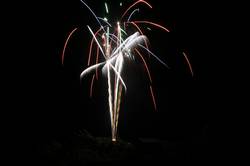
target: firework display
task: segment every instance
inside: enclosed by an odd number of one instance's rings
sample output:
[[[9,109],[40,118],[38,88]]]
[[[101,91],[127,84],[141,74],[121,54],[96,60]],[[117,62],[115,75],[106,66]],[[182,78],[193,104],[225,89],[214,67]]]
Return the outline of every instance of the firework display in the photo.
[[[140,13],[140,8],[142,5],[150,9],[153,7],[147,1],[141,0],[136,1],[126,8],[122,14],[119,21],[111,23],[107,17],[99,17],[84,0],[81,0],[81,4],[87,8],[95,19],[99,27],[92,28],[90,24],[86,26],[92,36],[90,43],[88,57],[87,68],[81,72],[80,79],[89,74],[92,74],[92,78],[90,86],[90,98],[92,95],[94,81],[98,80],[100,70],[107,80],[108,88],[107,90],[108,94],[108,100],[112,137],[112,141],[116,141],[117,137],[118,119],[119,119],[120,105],[125,94],[128,88],[123,78],[124,67],[127,61],[135,61],[136,58],[143,63],[149,81],[148,82],[153,105],[155,110],[157,109],[155,97],[152,85],[152,78],[145,56],[149,56],[157,60],[161,64],[168,68],[168,65],[150,50],[148,37],[143,33],[146,28],[151,30],[158,30],[164,33],[170,32],[168,28],[153,21],[145,20],[135,20],[135,15]],[[65,51],[67,49],[67,45],[72,36],[77,31],[78,27],[71,31],[66,39],[61,56],[62,64],[64,63]],[[183,56],[184,56],[192,76],[193,74],[193,70],[186,54],[183,51]],[[108,3],[104,3],[105,12],[108,14],[112,12],[109,9]],[[125,4],[118,2],[118,3],[122,8]],[[92,29],[98,29],[95,31]],[[93,64],[90,62],[96,62]]]

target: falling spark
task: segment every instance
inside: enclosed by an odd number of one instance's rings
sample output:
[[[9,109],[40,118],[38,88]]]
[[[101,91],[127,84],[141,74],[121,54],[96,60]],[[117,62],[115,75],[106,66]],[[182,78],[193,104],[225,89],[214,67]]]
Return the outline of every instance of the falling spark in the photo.
[[[103,30],[103,27],[98,18],[91,8],[82,0],[80,0],[89,10],[95,18]]]
[[[151,84],[152,82],[152,78],[149,70],[147,64],[145,60],[141,54],[136,48],[135,50],[142,60],[143,62],[149,77]]]
[[[155,110],[156,110],[156,104],[154,95],[153,90],[151,85],[150,87],[151,96],[153,101],[153,102]]]
[[[76,28],[72,30],[68,36],[66,40],[64,45],[61,59],[63,61],[60,63],[64,64],[65,51],[69,40],[74,32],[78,29]]]
[[[99,47],[97,45],[96,54],[96,63],[95,61],[96,65],[98,63],[99,55]],[[98,69],[96,67],[96,78],[98,81]]]
[[[135,12],[139,12],[139,9],[138,8],[134,10],[130,15],[127,20],[128,23]]]
[[[153,54],[153,58],[154,57],[161,63],[168,68],[170,67],[165,63],[152,52],[145,47],[139,44],[140,47],[148,51],[148,54],[149,52],[152,56]]]
[[[164,32],[170,32],[167,28],[160,24],[145,20],[136,20],[130,21],[136,12],[139,12],[139,8],[134,9],[128,16],[128,12],[134,7],[141,4],[145,5],[151,9],[152,7],[149,3],[143,0],[138,0],[128,7],[122,15],[120,20],[113,27],[106,17],[98,17],[84,0],[80,0],[92,14],[100,26],[97,31],[93,31],[89,24],[87,27],[92,37],[89,48],[88,60],[87,65],[88,67],[81,72],[80,79],[83,79],[84,76],[88,74],[93,74],[92,76],[89,94],[91,98],[93,95],[93,87],[95,79],[98,80],[98,69],[102,69],[102,74],[106,76],[108,88],[107,87],[108,96],[107,100],[108,102],[110,118],[112,141],[116,141],[117,139],[118,132],[117,132],[120,107],[122,100],[123,92],[126,93],[127,87],[123,79],[124,67],[126,63],[125,59],[133,61],[138,58],[141,60],[148,76],[150,93],[155,111],[157,109],[155,97],[152,85],[152,77],[147,63],[147,59],[144,58],[146,54],[150,55],[163,65],[169,69],[168,65],[150,50],[148,46],[148,38],[143,32],[144,28],[146,28],[151,31],[150,27],[142,27],[139,25],[144,24],[152,26],[152,28],[156,28],[164,30]],[[63,48],[61,60],[64,62],[65,50],[72,35],[78,28],[74,28],[69,34],[66,40]],[[193,77],[193,71],[190,63],[187,57],[186,53],[182,52],[188,65],[190,71]],[[137,31],[129,31],[125,30],[130,26]],[[108,15],[109,11],[107,3],[105,2],[106,12]],[[126,15],[127,21],[122,20]],[[120,6],[123,6],[122,2],[120,2]],[[96,53],[94,58],[93,52]],[[103,27],[102,23],[106,23]],[[93,50],[96,49],[96,52]]]
[[[105,56],[105,55],[102,48],[99,43],[95,35],[89,26],[87,25],[88,28],[91,33],[99,48],[102,54]]]
[[[190,62],[185,52],[183,52],[183,54],[187,63],[192,76],[194,76],[193,70]]]
[[[105,7],[107,15],[109,12],[107,3],[105,1]]]
[[[123,14],[121,17],[122,19],[130,9],[139,3],[143,3],[147,5],[148,7],[152,8],[152,6],[150,4],[143,0],[139,0],[137,1],[133,4],[127,8],[127,9]]]
[[[90,97],[92,97],[93,86],[95,75],[92,76],[92,77],[90,91]]]

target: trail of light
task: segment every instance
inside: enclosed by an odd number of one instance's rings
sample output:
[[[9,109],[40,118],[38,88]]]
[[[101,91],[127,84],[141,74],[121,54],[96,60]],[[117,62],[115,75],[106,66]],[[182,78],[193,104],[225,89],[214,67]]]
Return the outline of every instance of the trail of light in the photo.
[[[94,81],[95,73],[92,77],[90,89],[90,98],[92,98],[93,85]]]
[[[129,35],[125,32],[127,31],[125,31],[121,28],[120,27],[121,33],[122,31],[125,35]]]
[[[103,40],[101,41],[103,41],[102,44],[102,45],[105,51],[107,49],[106,46],[106,40],[107,36],[106,38],[107,35],[102,34],[104,35],[101,36]]]
[[[168,29],[161,25],[153,22],[147,21],[133,21],[136,23],[143,23],[152,25],[162,29],[166,31],[166,32],[170,32]]]
[[[155,99],[152,87],[150,84],[150,89],[151,95],[153,102],[155,110],[157,110]]]
[[[114,34],[111,33],[108,33],[109,35],[106,35],[108,39],[112,40],[113,42],[116,43],[116,40],[118,40],[118,38]],[[98,34],[95,34],[95,36]],[[102,38],[104,37],[101,36]],[[106,41],[104,43],[106,43]],[[101,30],[101,29],[98,29]],[[107,34],[107,31],[106,34]],[[115,39],[112,38],[115,38]],[[94,39],[91,39],[94,40]],[[115,39],[117,39],[115,40]],[[112,37],[111,36],[112,36]]]
[[[115,81],[114,88],[114,93],[115,91],[114,98],[114,113],[115,131],[114,131],[116,134],[116,124],[117,118],[116,120],[118,112],[116,111],[118,111],[117,108],[118,104],[117,100],[118,96],[119,86],[120,83],[118,77],[116,77],[114,81]],[[120,54],[117,59],[116,61],[115,68],[118,68],[118,71],[120,75],[122,65],[123,57],[121,53]]]
[[[118,46],[114,52],[112,53],[113,55],[111,59],[110,57],[110,61],[114,61],[115,59],[116,57],[117,59],[118,54],[117,53],[120,49],[126,45],[129,41],[133,41],[133,39],[134,39],[140,34],[137,32],[127,38],[121,45],[116,44],[118,45]]]
[[[109,13],[108,7],[106,1],[105,4],[106,13]]]
[[[117,97],[117,87],[119,83],[118,77],[115,75],[114,84],[114,118],[113,116],[115,122],[116,113],[117,103],[117,101],[116,103]],[[118,63],[119,65],[121,55],[119,55],[116,60],[115,65],[116,70],[118,67]],[[119,68],[118,71],[119,73]]]
[[[140,44],[139,45],[139,46],[147,51],[152,55],[154,56],[152,57],[154,57],[161,63],[168,68],[170,67],[160,59],[153,53],[151,51]]]
[[[118,79],[117,81],[117,77],[115,74],[114,83],[114,98],[115,96],[114,103],[114,110],[116,113],[116,103],[117,105],[116,100],[117,97],[116,92],[117,94],[116,87],[118,86],[116,86],[118,82],[117,83]],[[114,37],[117,39],[115,43],[116,43],[118,49],[120,43],[121,43],[119,35],[120,34],[119,23],[118,21],[117,24],[117,36],[119,37]],[[116,69],[119,61],[117,59],[115,62],[115,67]],[[119,56],[116,58],[119,59]],[[114,57],[114,54],[113,55]]]
[[[118,65],[118,71],[120,74],[123,66],[123,60],[124,62],[123,57],[121,54]],[[119,82],[118,78],[116,82],[117,84],[116,90],[118,90],[118,85],[121,85]],[[125,90],[126,92],[126,89]],[[117,92],[118,94],[118,91]],[[117,94],[116,93],[116,95],[117,95]],[[116,100],[116,102],[117,102],[117,101]]]
[[[120,75],[120,74],[111,63],[109,64],[110,66],[118,77],[119,79],[122,83],[125,89],[126,92],[127,89],[126,84],[124,82],[121,76]]]
[[[107,68],[108,65],[109,64],[109,65],[114,72],[115,72],[116,76],[118,76],[119,79],[122,83],[126,91],[127,88],[126,85],[123,80],[120,74],[112,64],[112,62],[111,64],[112,60],[116,60],[117,56],[115,59],[108,59],[108,62],[110,63],[107,63],[107,61],[103,68],[103,70],[105,71],[109,71],[107,70],[109,69],[105,70],[104,69]],[[96,65],[94,65],[90,67],[85,70],[89,69],[87,70],[89,71],[84,71],[83,75],[87,74],[86,73],[91,71],[92,70],[94,69],[92,68],[90,68]],[[103,63],[99,63],[99,65],[103,65],[105,62],[101,62]],[[99,67],[98,65],[97,67]]]
[[[150,7],[151,8],[153,7],[147,2],[143,0],[139,0],[137,1],[133,4],[127,8],[127,9],[123,14],[121,17],[121,20],[131,8],[139,3],[143,3]]]
[[[96,52],[97,50],[96,55],[96,62],[94,63],[98,64],[99,54],[99,47],[97,46]],[[96,67],[96,78],[98,81],[98,71]]]
[[[134,46],[146,37],[144,36],[139,36],[139,33],[137,32],[127,38],[121,45],[119,45],[118,49],[117,47],[113,54],[113,55],[110,59],[109,58],[110,62],[114,62],[118,56],[119,54],[116,52],[120,51],[120,49],[123,53],[123,51],[131,49],[132,47],[136,47]],[[104,67],[104,71],[106,67],[106,66],[105,64]],[[123,46],[125,47],[123,48],[122,48]],[[121,48],[123,49],[121,50],[121,49]]]
[[[103,21],[107,24],[108,24],[109,27],[112,27],[111,24],[107,21],[108,20],[100,17],[96,17],[99,19]]]
[[[117,77],[116,79],[115,90],[116,94],[115,92],[115,98],[114,103],[115,101],[115,107],[114,111],[115,111],[114,117],[115,121],[114,120],[115,124],[114,128],[115,132],[114,130],[115,135],[117,135],[117,129],[119,113],[119,103],[120,105],[119,97],[118,95],[120,94],[122,90],[120,85],[120,83]],[[123,64],[123,55],[120,49],[119,55],[116,61],[115,68],[119,68],[118,69],[119,74],[121,74],[121,72]],[[122,38],[121,35],[121,28],[119,22],[118,24],[118,31],[119,45],[121,45]],[[118,98],[118,102],[117,100]],[[119,91],[119,94],[118,93]]]
[[[119,90],[118,102],[117,106],[118,104],[117,108],[118,106],[117,111],[116,119],[115,130],[115,135],[117,135],[117,131],[119,118],[120,107],[121,97],[122,91],[122,87],[120,83]]]
[[[116,42],[120,40],[113,34],[110,34],[110,37],[111,35],[114,39],[112,41],[116,43]],[[117,40],[114,40],[115,38]]]
[[[106,46],[108,51],[110,52],[109,47],[109,35],[110,37],[109,32],[109,27],[107,27],[106,38],[107,39],[106,42]],[[110,54],[109,55],[110,57]]]
[[[112,42],[117,43],[117,41],[119,40],[114,34],[111,33],[109,33],[108,38],[113,41]],[[107,42],[104,42],[104,43],[107,43]],[[110,41],[109,43],[111,43]],[[114,50],[112,50],[114,52]],[[110,44],[109,44],[110,45]],[[113,54],[113,53],[112,54]],[[112,55],[111,56],[112,56]]]
[[[113,34],[112,33],[109,33],[109,35],[106,35],[107,36],[107,39],[110,39],[112,42],[116,43],[117,42],[116,40],[118,40],[118,38]],[[104,42],[103,43],[106,43],[102,45],[107,45],[107,41],[106,38],[103,38],[104,39]],[[112,50],[112,54],[110,55],[112,57],[113,56],[114,49]],[[111,42],[109,42],[108,46],[110,47],[111,46]],[[115,40],[115,39],[117,39]],[[107,58],[106,59],[107,59]]]
[[[116,82],[117,78],[115,74],[114,85],[113,89],[114,88],[113,90],[114,94],[113,94],[115,99],[114,100],[115,102],[116,98],[116,88],[115,90],[116,86]],[[114,102],[114,108],[113,108],[115,111],[116,107],[116,103]],[[115,65],[115,67],[116,67],[116,66]]]
[[[132,25],[134,25],[139,32],[143,35],[144,35],[140,28],[136,23],[132,22],[128,22],[128,23],[132,23]],[[148,45],[146,40],[144,40],[146,48],[149,49]]]
[[[101,28],[105,31],[103,26],[98,19],[98,18],[91,8],[82,0],[80,0],[89,10],[93,15],[99,24]]]
[[[123,22],[123,26],[125,31],[126,31],[126,22]]]
[[[151,75],[146,62],[142,55],[141,54],[136,48],[135,50],[142,60],[146,69],[147,73],[148,73],[148,77],[149,77],[151,84],[152,82],[152,80]]]
[[[88,63],[88,67],[90,65],[90,61],[92,53],[92,48],[94,40],[93,36],[92,38],[89,50]],[[100,27],[100,29],[96,31],[94,35],[96,36],[102,29]],[[99,47],[98,46],[98,48],[99,48]]]
[[[113,50],[114,48],[112,46],[112,42],[114,42],[116,40],[110,39],[113,41],[109,43],[109,48],[111,52],[112,49],[111,57],[113,54]],[[114,34],[109,34],[112,35]]]
[[[108,96],[109,104],[110,116],[111,122],[111,124],[112,130],[114,125],[113,118],[113,112],[112,107],[113,109],[112,104],[112,95],[111,86],[110,73],[109,66],[110,68],[110,63],[111,62],[107,61],[107,66],[108,72],[107,70],[108,74],[107,73],[108,77],[108,88],[109,98]],[[113,132],[112,133],[112,140],[115,141],[116,141],[115,138],[115,136]]]
[[[88,73],[97,68],[100,66],[104,65],[105,63],[106,62],[102,62],[91,66],[86,69],[80,74],[80,78],[81,78]]]
[[[138,8],[134,10],[130,15],[127,20],[127,22],[129,22],[131,18],[131,17],[136,11],[139,12],[139,8]]]
[[[64,44],[62,55],[61,59],[62,61],[62,66],[64,63],[65,51],[69,40],[74,32],[78,29],[76,28],[72,30],[68,36]]]
[[[102,48],[99,43],[94,34],[90,27],[87,25],[87,26],[93,37],[99,47],[99,48],[105,58],[105,55]]]
[[[138,31],[143,35],[143,33],[139,26],[133,22],[128,22],[126,23],[130,23],[135,26]]]
[[[141,44],[138,43],[142,43],[141,42],[146,40],[146,36],[142,35],[141,35],[139,36],[138,36],[132,40],[131,40],[124,46],[123,50],[127,50],[132,49]]]
[[[113,113],[112,98],[111,81],[110,70],[110,66],[112,66],[112,64],[111,64],[109,59],[107,61],[106,59],[107,71],[108,87],[108,92],[109,96],[108,94],[109,98],[108,96],[109,104],[110,115],[111,123],[112,139],[112,141],[116,141],[115,137],[116,138],[116,136],[114,134],[113,128],[114,124]],[[105,51],[106,51],[106,54],[108,58],[110,57],[110,49],[109,51],[108,46]],[[109,30],[108,31],[109,33]],[[107,33],[106,34],[107,36]]]
[[[194,76],[193,70],[190,62],[185,52],[183,52],[183,54],[187,63],[192,76]]]

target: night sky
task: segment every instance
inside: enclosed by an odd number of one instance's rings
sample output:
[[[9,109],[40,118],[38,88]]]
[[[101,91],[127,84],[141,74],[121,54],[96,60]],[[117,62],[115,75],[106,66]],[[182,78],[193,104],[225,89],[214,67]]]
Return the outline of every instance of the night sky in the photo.
[[[15,61],[11,61],[13,66],[18,72],[13,83],[15,96],[11,97],[20,110],[14,109],[16,122],[13,126],[19,128],[17,132],[32,147],[36,148],[51,140],[66,140],[73,133],[85,128],[94,136],[111,136],[108,110],[106,80],[102,78],[94,84],[94,91],[92,100],[88,97],[91,75],[80,82],[79,74],[87,67],[88,49],[91,38],[87,25],[97,29],[98,25],[95,19],[81,2],[75,1],[34,2],[23,8],[27,13],[14,16],[22,21],[13,24],[19,27],[15,42],[20,47],[20,51],[13,50],[18,55]],[[150,95],[149,84],[141,63],[130,63],[126,69],[126,78],[128,89],[122,100],[118,131],[120,138],[130,140],[142,137],[150,137],[167,140],[183,142],[184,146],[188,148],[200,145],[205,148],[208,143],[209,113],[211,108],[208,95],[212,80],[209,74],[209,63],[211,56],[207,40],[210,36],[207,32],[212,26],[207,7],[212,4],[199,3],[195,6],[188,2],[170,1],[149,0],[154,9],[150,10],[142,5],[140,12],[135,15],[133,19],[147,19],[164,25],[170,29],[170,34],[157,29],[145,32],[150,42],[151,50],[170,66],[169,70],[152,58],[148,62],[152,75],[157,107],[157,111],[154,110]],[[118,19],[125,7],[133,1],[124,1],[122,11],[118,1],[108,0],[110,14],[114,20]],[[80,28],[70,41],[65,57],[65,63],[62,67],[60,58],[67,34],[76,27]],[[105,16],[104,0],[89,0],[88,3],[99,17]],[[194,77],[191,76],[184,58],[181,53],[186,52],[193,67]]]

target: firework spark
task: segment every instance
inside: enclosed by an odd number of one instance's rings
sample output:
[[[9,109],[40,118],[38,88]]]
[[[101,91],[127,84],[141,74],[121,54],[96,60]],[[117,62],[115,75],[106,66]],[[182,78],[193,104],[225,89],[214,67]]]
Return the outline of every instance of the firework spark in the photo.
[[[165,32],[169,32],[169,29],[159,24],[146,20],[136,20],[130,21],[135,12],[139,13],[139,8],[134,9],[130,14],[128,12],[135,7],[141,5],[145,5],[151,9],[152,7],[149,3],[143,0],[139,0],[130,5],[121,16],[121,19],[113,26],[109,23],[107,18],[98,17],[86,2],[82,0],[80,0],[85,7],[87,8],[97,21],[100,26],[97,31],[94,32],[91,27],[87,25],[88,30],[92,36],[92,39],[90,43],[88,61],[87,63],[88,67],[82,71],[80,76],[81,80],[86,74],[93,73],[90,88],[90,97],[92,97],[94,80],[98,78],[98,69],[101,68],[102,70],[102,74],[107,77],[108,90],[108,101],[110,117],[111,129],[112,137],[112,141],[116,141],[117,137],[117,133],[118,121],[119,116],[121,99],[123,91],[126,92],[127,88],[122,76],[124,65],[126,65],[124,60],[127,59],[132,61],[138,58],[142,61],[147,73],[149,81],[149,87],[153,105],[156,111],[157,106],[154,93],[152,85],[152,79],[150,71],[144,56],[145,53],[153,57],[162,64],[167,67],[169,66],[164,62],[149,49],[148,44],[148,38],[143,34],[141,25],[145,24],[151,26],[154,28],[162,29]],[[69,34],[63,47],[62,60],[63,65],[65,55],[65,51],[68,43],[72,35],[78,28],[74,28]],[[188,65],[192,75],[193,75],[193,71],[190,63],[186,55],[183,51],[183,54]],[[126,31],[126,26],[129,27],[129,26],[136,30],[132,34],[131,31]],[[104,6],[107,14],[110,12],[107,4],[105,1]],[[103,62],[100,62],[100,58],[99,53],[103,56],[104,60]],[[94,58],[93,52],[94,47],[96,50],[96,55]],[[93,57],[95,62],[95,63],[91,65],[91,60]],[[119,6],[124,6],[121,2]],[[101,21],[105,23],[105,25],[102,25]],[[125,20],[126,15],[127,19]],[[146,27],[147,29],[150,27]],[[96,47],[92,46],[96,45]]]

